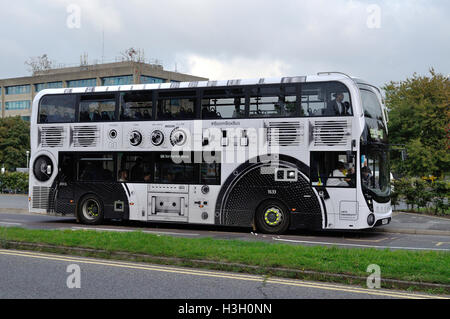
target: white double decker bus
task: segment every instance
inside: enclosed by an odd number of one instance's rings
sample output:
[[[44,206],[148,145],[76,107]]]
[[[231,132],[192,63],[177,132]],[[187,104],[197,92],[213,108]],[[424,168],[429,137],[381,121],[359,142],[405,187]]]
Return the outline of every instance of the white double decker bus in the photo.
[[[332,72],[309,76],[264,79],[155,84],[44,90],[37,95],[33,103],[31,129],[30,212],[75,217],[80,223],[98,224],[107,219],[252,227],[262,232],[277,234],[293,229],[367,229],[391,222],[389,155],[387,116],[379,89],[363,81],[340,73]]]

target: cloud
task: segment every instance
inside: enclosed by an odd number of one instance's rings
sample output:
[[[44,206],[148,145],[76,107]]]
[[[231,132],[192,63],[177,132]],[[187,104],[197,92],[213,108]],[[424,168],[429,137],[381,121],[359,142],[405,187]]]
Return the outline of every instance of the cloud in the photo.
[[[424,73],[433,65],[437,71],[448,74],[450,70],[450,43],[448,39],[450,2],[446,0],[400,0],[396,1],[380,0],[280,0],[276,1],[238,0],[219,1],[203,0],[168,0],[164,1],[134,0],[36,0],[24,2],[14,2],[2,8],[0,18],[5,26],[15,26],[2,34],[2,43],[9,43],[10,47],[0,53],[1,76],[18,76],[25,69],[23,65],[24,56],[36,56],[45,53],[62,63],[77,63],[82,52],[88,52],[91,59],[100,59],[102,52],[102,30],[105,30],[105,56],[111,60],[130,47],[145,49],[148,58],[156,58],[163,61],[166,68],[172,71],[177,63],[179,71],[207,77],[211,79],[313,74],[322,71],[340,71],[362,77],[380,86],[391,80],[402,80],[415,72]],[[81,29],[70,29],[66,27],[67,14],[66,9],[69,4],[79,5],[81,9]],[[379,5],[381,15],[380,28],[369,29],[367,23],[369,17],[368,6],[373,4]]]
[[[223,58],[207,57],[194,54],[189,54],[185,57],[181,57],[180,59],[184,59],[189,72],[190,73],[203,76],[208,78],[211,80],[220,80],[244,78],[276,77],[286,75],[291,66],[282,61],[275,60],[264,58],[252,58],[241,57]]]
[[[80,9],[81,27],[87,26],[88,28],[93,27],[98,30],[106,29],[110,32],[117,33],[122,31],[122,20],[120,10],[117,6],[117,1],[113,0],[109,1],[95,0],[43,0],[47,5],[62,9],[61,13],[68,17],[75,11],[67,9],[77,7]]]

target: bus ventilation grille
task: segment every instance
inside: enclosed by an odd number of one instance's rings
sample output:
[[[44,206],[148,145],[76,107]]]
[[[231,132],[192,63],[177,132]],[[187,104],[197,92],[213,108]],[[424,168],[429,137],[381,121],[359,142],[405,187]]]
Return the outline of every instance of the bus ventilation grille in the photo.
[[[39,130],[39,144],[43,147],[48,147],[53,148],[58,147],[62,147],[64,142],[65,134],[64,127],[41,127]]]
[[[98,146],[100,138],[100,132],[98,127],[94,126],[78,126],[73,128],[73,146],[76,147],[94,147]]]
[[[315,121],[312,131],[313,136],[314,146],[346,146],[350,144],[351,138],[351,126],[347,120],[342,120],[338,121]]]
[[[298,122],[270,122],[266,123],[267,131],[267,139],[269,146],[298,146],[302,143],[304,134],[304,127],[302,123]]]
[[[48,187],[33,187],[32,204],[33,209],[46,209],[46,211],[49,207],[49,204],[50,188]]]

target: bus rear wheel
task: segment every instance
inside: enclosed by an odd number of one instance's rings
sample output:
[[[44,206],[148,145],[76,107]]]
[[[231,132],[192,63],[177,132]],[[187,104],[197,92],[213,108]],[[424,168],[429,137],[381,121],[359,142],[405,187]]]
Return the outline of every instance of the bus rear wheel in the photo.
[[[262,203],[258,208],[256,212],[255,219],[256,226],[259,231],[263,233],[272,234],[282,234],[286,232],[288,228],[290,223],[288,210],[285,205],[280,202],[276,200],[269,200]]]
[[[102,203],[97,196],[93,195],[87,195],[81,199],[79,206],[78,212],[78,216],[81,223],[89,225],[98,225],[102,223],[104,216],[104,212]]]

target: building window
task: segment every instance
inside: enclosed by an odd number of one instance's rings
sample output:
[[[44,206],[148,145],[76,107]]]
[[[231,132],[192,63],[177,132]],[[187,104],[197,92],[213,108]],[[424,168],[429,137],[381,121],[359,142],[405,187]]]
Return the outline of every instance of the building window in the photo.
[[[22,116],[22,118],[21,116],[22,120],[29,122],[30,122],[31,117],[29,116]]]
[[[7,95],[14,95],[23,94],[27,94],[31,93],[31,85],[25,85],[21,86],[15,86],[5,87],[6,96]]]
[[[146,84],[161,83],[165,83],[165,81],[164,79],[148,76],[144,76],[144,75],[140,77],[140,80],[141,84]]]
[[[36,92],[39,92],[45,89],[63,88],[63,83],[61,82],[51,82],[49,83],[43,83],[35,84],[35,88]]]
[[[10,102],[5,102],[5,110],[21,110],[30,109],[31,107],[31,101],[12,101]]]
[[[115,120],[116,100],[114,95],[108,94],[110,95],[94,96],[82,96],[80,102],[80,122],[106,122]]]
[[[95,79],[85,79],[81,80],[77,80],[67,81],[67,85],[69,88],[84,87],[93,87],[97,85],[97,80]]]
[[[42,98],[40,103],[39,110],[39,124],[50,123],[75,123],[76,103],[77,99],[75,95],[47,95]]]
[[[134,83],[134,80],[132,75],[127,75],[129,76],[108,77],[106,77],[102,78],[102,85],[105,86],[125,85],[130,85]]]

